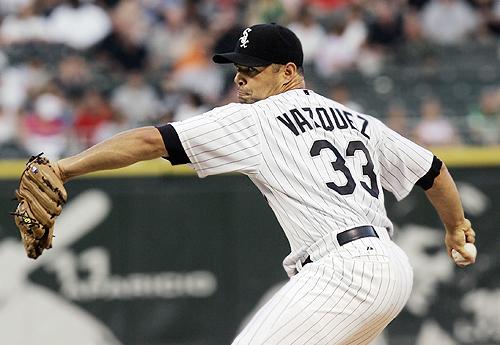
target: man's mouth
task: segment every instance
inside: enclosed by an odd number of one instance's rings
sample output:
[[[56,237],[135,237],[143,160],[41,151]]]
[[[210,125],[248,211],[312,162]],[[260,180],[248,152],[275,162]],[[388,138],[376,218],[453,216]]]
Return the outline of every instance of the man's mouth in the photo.
[[[249,96],[250,94],[247,92],[243,90],[239,89],[238,88],[237,93],[238,98],[244,98]]]
[[[254,101],[251,96],[251,93],[247,92],[243,90],[239,89],[238,91],[237,89],[237,96],[241,104],[242,103],[253,103]]]

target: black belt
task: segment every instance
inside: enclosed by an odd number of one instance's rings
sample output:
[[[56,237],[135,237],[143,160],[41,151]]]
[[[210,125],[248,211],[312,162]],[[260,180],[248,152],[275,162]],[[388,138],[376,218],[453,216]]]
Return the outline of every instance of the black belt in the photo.
[[[375,230],[372,226],[362,226],[346,230],[337,234],[337,240],[340,246],[342,246],[353,241],[361,238],[370,237],[379,237]],[[302,264],[302,266],[312,262],[309,255]]]

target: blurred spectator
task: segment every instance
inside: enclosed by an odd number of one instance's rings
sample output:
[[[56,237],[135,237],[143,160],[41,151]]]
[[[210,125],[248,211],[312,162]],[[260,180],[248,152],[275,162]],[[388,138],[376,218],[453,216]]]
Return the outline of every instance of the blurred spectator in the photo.
[[[0,25],[0,43],[7,44],[11,44],[35,41],[42,41],[47,40],[46,31],[46,19],[36,14],[34,10],[34,5],[30,2],[26,2],[19,10],[19,12],[13,13],[4,18]]]
[[[390,128],[400,134],[408,138],[411,136],[411,130],[410,132],[411,125],[409,121],[406,107],[402,104],[398,102],[391,102],[388,107],[384,122]]]
[[[22,66],[22,68],[25,72],[27,80],[28,93],[37,92],[46,86],[50,81],[52,76],[51,73],[48,69],[47,63],[41,59],[37,57],[32,57],[27,60]]]
[[[95,46],[95,51],[98,56],[111,66],[118,70],[140,70],[145,68],[147,60],[147,51],[145,46],[145,42],[148,31],[148,25],[146,16],[141,10],[140,6],[137,0],[125,0],[118,3],[116,7],[112,9],[111,16],[113,28],[109,34]]]
[[[18,132],[17,113],[11,110],[10,111],[0,106],[0,146],[16,141],[18,136]]]
[[[55,8],[61,4],[61,0],[34,0],[35,10],[36,13],[44,17],[49,17],[52,12]]]
[[[358,112],[363,112],[363,109],[361,105],[352,100],[350,91],[348,87],[344,84],[337,84],[330,88],[329,97],[335,101],[340,103]]]
[[[189,52],[196,34],[199,34],[195,26],[187,20],[185,7],[181,3],[175,2],[171,3],[167,2],[162,9],[160,21],[153,26],[150,33],[146,39],[147,48],[150,53],[149,60],[153,67],[169,66],[173,65]]]
[[[404,37],[403,34],[403,22],[401,9],[397,7],[395,3],[387,0],[376,0],[373,9],[372,17],[369,22],[368,29],[368,44],[380,48],[388,48],[393,47],[403,42]]]
[[[81,144],[78,151],[85,149],[99,142],[96,138],[96,134],[99,128],[112,119],[112,111],[110,105],[107,103],[102,94],[95,90],[89,89],[85,94],[76,110],[74,124],[73,124],[75,133],[79,143]]]
[[[110,20],[106,12],[101,8],[88,2],[80,4],[80,0],[64,0],[56,7],[51,9],[49,13],[36,12],[35,2],[26,2],[20,9],[18,13],[14,13],[6,17],[0,28],[0,41],[11,44],[16,43],[39,41],[64,44],[77,49],[85,49],[93,45],[105,37],[110,30],[111,26]]]
[[[350,16],[346,18],[338,18],[331,23],[326,37],[323,41],[321,48],[316,56],[315,63],[316,72],[325,76],[330,76],[337,72],[353,68],[355,65],[360,54],[360,49],[366,34],[363,25],[359,23],[355,17]]]
[[[235,8],[230,7],[219,11],[210,27],[211,32],[215,37],[212,51],[215,53],[224,53],[232,51],[244,28],[238,21],[238,14]]]
[[[404,46],[398,51],[398,55],[395,56],[395,60],[398,60],[405,64],[408,61],[418,61],[422,64],[421,69],[422,74],[434,74],[439,65],[436,64],[434,53],[435,48],[429,41],[425,39],[422,26],[420,13],[413,9],[405,11],[403,18]]]
[[[479,103],[476,108],[469,113],[466,118],[467,124],[470,130],[471,140],[473,144],[491,145],[500,144],[500,88],[495,89],[486,89],[481,94]]]
[[[372,76],[377,75],[381,70],[385,60],[388,54],[393,54],[397,51],[393,48],[398,47],[404,41],[402,13],[396,2],[381,0],[377,0],[366,7],[371,11],[368,20],[366,44],[360,48],[362,48],[357,60],[357,67],[363,75]]]
[[[345,13],[346,23],[346,30],[345,35],[347,40],[352,48],[352,49],[357,50],[365,44],[367,39],[368,31],[367,25],[364,19],[364,12],[362,7],[354,5],[347,7],[343,13]]]
[[[421,118],[415,130],[414,138],[416,142],[424,146],[435,146],[456,145],[462,143],[455,128],[451,122],[442,112],[441,103],[436,98],[428,98],[423,100],[420,110],[421,114]]]
[[[403,27],[404,37],[405,41],[410,44],[420,44],[424,43],[423,30],[421,26],[420,20],[419,13],[415,11],[407,11],[404,15]]]
[[[93,136],[95,141],[98,142],[102,141],[111,137],[114,135],[129,129],[131,128],[127,120],[124,116],[117,112],[113,112],[110,120],[102,123],[97,127]]]
[[[475,0],[474,3],[477,9],[480,19],[480,33],[488,38],[492,35],[498,37],[500,34],[500,0]]]
[[[301,41],[304,55],[304,64],[310,64],[317,56],[323,54],[322,50],[326,34],[323,28],[316,20],[311,13],[308,6],[303,6],[299,12],[297,20],[292,22],[288,27],[296,34]]]
[[[411,79],[415,90],[406,92],[404,102],[427,93],[417,85],[427,85],[421,78],[424,74],[450,83],[475,66],[450,64],[443,73],[441,66],[442,57],[433,44],[467,44],[470,38],[485,38],[480,50],[486,54],[481,59],[490,59],[485,51],[499,32],[500,18],[500,0],[260,0],[256,1],[218,0],[0,0],[0,137],[17,136],[14,123],[25,129],[36,122],[41,123],[41,132],[51,132],[60,122],[65,129],[68,121],[63,117],[42,121],[35,110],[24,116],[19,115],[42,90],[53,89],[52,94],[63,103],[63,108],[78,109],[74,125],[85,146],[134,126],[184,118],[203,111],[207,106],[235,100],[233,66],[216,66],[211,61],[211,53],[231,51],[243,28],[255,22],[276,21],[289,26],[301,39],[305,55],[306,73],[312,73],[309,83],[359,112],[362,108],[350,98],[348,86],[367,85],[370,79],[362,81],[348,78],[371,77],[383,71]],[[457,104],[457,122],[463,121],[470,132],[470,141],[479,144],[497,143],[491,108],[493,101],[483,100],[468,116]],[[422,140],[428,140],[427,136],[437,136],[448,142],[449,133],[456,131],[443,124],[449,122],[438,115],[434,120],[423,119],[420,128]],[[387,123],[401,133],[408,135],[411,124],[398,104],[389,104],[387,111]],[[497,58],[486,63],[479,76],[490,83],[498,72]],[[369,98],[381,96],[362,88],[363,105],[379,111],[378,105]],[[463,83],[453,83],[455,92],[469,86],[466,73]],[[99,87],[106,95],[88,91],[90,87]],[[70,45],[79,51],[59,45],[49,44],[55,41]],[[123,84],[124,72],[132,75]],[[445,129],[437,135],[433,132],[436,127]],[[331,83],[346,79],[347,85]],[[158,96],[153,86],[158,83],[160,88]],[[418,69],[406,64],[416,62]]]
[[[62,43],[76,49],[86,49],[94,45],[105,37],[111,30],[111,22],[107,13],[101,8],[88,1],[78,0],[63,0],[61,4],[55,8],[47,19],[47,34],[49,41],[53,42]]]
[[[489,27],[495,34],[500,35],[500,0],[495,0],[493,7],[493,12],[492,10],[493,15],[488,21],[488,25]]]
[[[100,4],[105,8],[109,10],[110,9],[114,8],[121,0],[97,0],[99,4]],[[155,1],[157,0],[152,0]]]
[[[38,59],[34,58],[23,65],[13,66],[4,69],[0,76],[0,105],[7,109],[12,110],[17,112],[24,104],[29,94],[37,92],[40,89],[47,83],[50,77],[49,73],[45,67],[45,64]]]
[[[246,21],[248,26],[260,23],[282,22],[284,21],[286,12],[280,0],[256,0],[248,2],[247,15],[248,17]]]
[[[57,75],[55,79],[55,83],[61,91],[62,90],[66,98],[73,101],[82,97],[89,83],[91,75],[86,61],[81,57],[77,55],[70,55],[66,57],[58,64]]]
[[[148,85],[145,81],[141,73],[136,71],[129,74],[126,82],[114,90],[111,97],[111,104],[114,109],[124,115],[131,127],[135,127],[152,124],[160,114],[160,103],[155,91],[152,86]]]
[[[422,25],[425,37],[433,43],[449,45],[458,44],[464,41],[468,36],[472,34],[477,27],[478,23],[477,15],[469,5],[462,0],[431,0],[424,8],[422,14]]]
[[[178,89],[185,90],[189,90],[199,94],[204,98],[210,102],[214,102],[220,95],[224,85],[224,81],[220,68],[213,63],[209,54],[210,49],[213,45],[213,38],[204,34],[202,27],[196,27],[196,32],[191,41],[191,45],[185,55],[181,57],[173,67],[172,79],[174,80]]]
[[[9,60],[6,54],[1,50],[0,51],[0,72],[5,69],[8,65],[9,64]]]
[[[408,0],[408,4],[410,8],[416,10],[420,11],[430,0]]]
[[[317,16],[322,17],[330,14],[334,12],[342,9],[349,4],[353,2],[349,0],[307,0],[303,2],[305,2],[312,10]]]
[[[244,30],[243,23],[240,23],[237,8],[228,6],[222,10],[218,12],[211,25],[210,29],[214,36],[214,40],[211,51],[215,54],[230,52],[234,50],[235,45]],[[218,70],[222,73],[221,77],[223,81],[220,93],[216,98],[220,98],[225,91],[232,86],[234,77],[234,67],[229,65],[219,65]]]
[[[16,111],[21,108],[27,97],[29,86],[29,82],[24,68],[10,67],[1,72],[0,79],[0,106],[5,109],[10,109]]]
[[[0,16],[20,12],[21,8],[29,4],[33,3],[33,0],[4,0],[0,1]]]
[[[45,93],[38,96],[35,100],[33,110],[31,113],[26,114],[22,121],[21,129],[22,133],[22,140],[24,147],[28,153],[34,155],[39,154],[42,147],[44,153],[51,159],[59,159],[65,151],[67,146],[67,138],[68,124],[64,117],[66,111],[64,101],[60,96],[50,93]]]
[[[176,83],[173,78],[171,74],[167,72],[164,75],[160,83],[160,92],[161,96],[162,112],[165,113],[174,114],[178,105],[182,102],[182,98],[184,97],[183,91],[177,87]]]
[[[178,106],[175,112],[173,119],[174,121],[178,121],[185,120],[193,116],[201,114],[209,110],[208,106],[204,104],[203,100],[200,95],[193,92],[187,92],[183,98],[181,103]]]

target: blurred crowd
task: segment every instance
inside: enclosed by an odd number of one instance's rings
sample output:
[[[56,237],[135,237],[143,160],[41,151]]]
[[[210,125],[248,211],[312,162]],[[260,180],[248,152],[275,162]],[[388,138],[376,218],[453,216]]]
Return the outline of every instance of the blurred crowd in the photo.
[[[54,158],[79,151],[120,131],[143,125],[153,125],[186,118],[203,112],[215,106],[235,101],[232,66],[218,66],[210,62],[212,53],[231,51],[243,28],[249,25],[262,22],[276,22],[291,28],[302,40],[307,74],[327,81],[344,72],[354,70],[368,76],[376,75],[391,58],[404,46],[418,49],[430,44],[446,47],[466,44],[470,42],[500,42],[500,0],[257,0],[253,1],[231,0],[0,0],[0,157],[15,157],[43,152]],[[430,96],[423,98],[419,109],[409,111],[403,102],[391,102],[383,114],[371,114],[382,118],[391,127],[427,146],[468,144],[491,145],[500,144],[500,81],[480,91],[477,102],[461,112],[458,125],[443,113],[440,98]],[[328,96],[363,111],[356,101],[356,90],[332,83],[327,92]]]

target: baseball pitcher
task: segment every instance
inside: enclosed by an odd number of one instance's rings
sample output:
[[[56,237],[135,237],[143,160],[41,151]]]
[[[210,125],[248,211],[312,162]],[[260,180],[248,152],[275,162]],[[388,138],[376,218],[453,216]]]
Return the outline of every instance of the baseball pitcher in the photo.
[[[476,257],[464,249],[465,243],[474,243],[475,235],[470,222],[465,218],[458,192],[446,166],[430,152],[396,133],[375,118],[362,114],[306,88],[302,66],[303,58],[301,43],[293,32],[277,24],[260,24],[244,29],[233,52],[214,55],[214,63],[234,63],[239,102],[216,108],[199,116],[157,127],[144,127],[121,133],[79,154],[53,163],[50,172],[62,181],[94,171],[124,167],[140,161],[164,157],[174,164],[190,164],[200,177],[231,172],[246,174],[264,195],[287,236],[291,251],[282,263],[290,279],[256,314],[232,343],[237,345],[256,344],[368,344],[399,314],[408,299],[412,286],[412,269],[405,254],[391,239],[393,227],[384,207],[384,188],[401,201],[417,185],[423,189],[442,220],[445,230],[445,244],[451,257],[453,249],[464,257],[460,265],[472,264]],[[34,235],[29,252],[34,257],[50,246],[53,221],[67,197],[62,185],[51,182],[51,186],[19,194],[21,206],[15,214],[24,239]],[[36,219],[40,212],[30,213],[30,205],[50,205],[54,203],[47,219]],[[35,172],[22,176],[36,181]],[[40,195],[47,190],[50,197]]]

